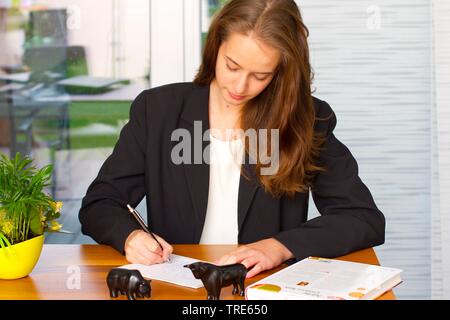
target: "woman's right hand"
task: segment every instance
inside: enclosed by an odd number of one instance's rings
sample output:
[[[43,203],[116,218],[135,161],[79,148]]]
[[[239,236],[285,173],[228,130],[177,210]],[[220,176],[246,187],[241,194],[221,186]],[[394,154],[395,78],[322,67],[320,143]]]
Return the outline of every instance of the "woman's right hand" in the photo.
[[[140,264],[149,265],[158,263],[162,263],[168,260],[169,256],[173,251],[173,247],[160,237],[158,235],[154,234],[163,247],[162,251],[160,247],[157,242],[153,239],[151,235],[142,230],[135,230],[127,237],[124,250],[125,252],[127,261],[133,264]]]

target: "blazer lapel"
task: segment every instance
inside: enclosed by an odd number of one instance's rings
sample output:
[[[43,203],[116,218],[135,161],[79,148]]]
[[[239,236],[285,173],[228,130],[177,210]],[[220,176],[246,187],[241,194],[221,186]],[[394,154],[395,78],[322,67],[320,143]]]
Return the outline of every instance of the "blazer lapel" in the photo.
[[[203,150],[209,145],[210,141],[203,141],[204,132],[210,128],[208,107],[209,103],[209,86],[202,87],[194,85],[194,89],[186,99],[183,113],[181,115],[182,120],[179,126],[189,131],[191,139],[191,164],[183,164],[189,190],[190,196],[193,202],[195,217],[194,243],[199,243],[206,215],[209,190],[209,164],[204,161],[203,157]]]
[[[259,184],[256,183],[257,179],[255,171],[255,166],[248,163],[248,156],[245,157],[246,160],[242,167],[246,175],[251,180],[246,179],[241,173],[238,195],[238,229],[240,233],[244,222],[250,206],[252,202],[257,189],[259,188]]]

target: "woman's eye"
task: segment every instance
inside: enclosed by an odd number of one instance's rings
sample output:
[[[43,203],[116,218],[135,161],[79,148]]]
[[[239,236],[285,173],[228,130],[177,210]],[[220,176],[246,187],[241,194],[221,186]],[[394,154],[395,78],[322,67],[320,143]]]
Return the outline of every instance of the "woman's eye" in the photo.
[[[254,77],[257,81],[264,81],[268,78],[266,77],[262,78],[258,78],[255,74]],[[238,71],[238,69],[235,69],[231,68],[227,63],[226,65],[227,69],[233,72]]]
[[[232,71],[236,71],[239,69],[235,69],[231,68],[227,63],[226,66],[228,69],[228,70]]]
[[[268,78],[267,77],[261,78],[259,78],[255,76],[255,79],[259,81],[264,81]]]

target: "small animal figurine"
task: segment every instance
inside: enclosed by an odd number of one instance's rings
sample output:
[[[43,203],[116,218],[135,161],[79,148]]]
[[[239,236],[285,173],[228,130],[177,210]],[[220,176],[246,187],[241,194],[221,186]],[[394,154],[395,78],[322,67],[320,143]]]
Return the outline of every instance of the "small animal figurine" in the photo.
[[[136,297],[141,298],[145,297],[150,298],[151,294],[151,280],[146,280],[142,277],[141,273],[137,270],[131,270],[118,268],[114,268],[110,270],[107,276],[107,282],[111,298],[117,298],[119,293],[123,295],[127,295],[128,300],[135,300]]]
[[[201,280],[207,291],[207,300],[219,300],[221,288],[233,284],[233,289],[232,293],[233,295],[239,292],[239,296],[244,296],[245,290],[244,283],[248,269],[241,263],[219,266],[213,264],[201,262],[196,262],[183,267],[189,268],[192,272],[195,278]]]

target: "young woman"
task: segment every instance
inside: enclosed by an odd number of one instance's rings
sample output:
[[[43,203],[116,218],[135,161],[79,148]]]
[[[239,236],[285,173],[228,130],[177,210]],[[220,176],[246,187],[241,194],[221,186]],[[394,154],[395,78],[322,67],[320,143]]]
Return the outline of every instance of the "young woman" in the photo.
[[[122,252],[131,263],[153,264],[163,262],[173,250],[170,244],[194,243],[213,244],[241,244],[238,249],[228,253],[215,263],[221,264],[242,263],[249,269],[248,278],[276,266],[291,258],[302,259],[308,256],[336,257],[360,249],[384,243],[385,218],[377,208],[369,191],[358,176],[358,166],[350,151],[332,134],[337,120],[329,105],[311,95],[311,71],[307,41],[308,31],[302,21],[298,7],[293,0],[231,0],[217,15],[211,25],[205,47],[202,64],[193,83],[178,83],[151,89],[140,94],[132,104],[129,123],[124,127],[113,153],[105,162],[98,176],[88,189],[79,214],[83,232],[99,242],[110,245]],[[162,247],[148,234],[142,231],[125,207],[127,203],[136,206],[146,195],[148,220]],[[258,145],[268,154],[274,154],[275,169],[268,174],[263,172],[268,163],[240,133],[251,130],[258,133],[271,132],[266,140],[260,139]],[[307,221],[309,189],[321,216]],[[235,155],[246,161],[236,166]]]

